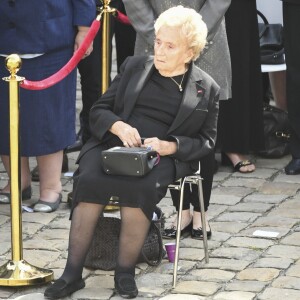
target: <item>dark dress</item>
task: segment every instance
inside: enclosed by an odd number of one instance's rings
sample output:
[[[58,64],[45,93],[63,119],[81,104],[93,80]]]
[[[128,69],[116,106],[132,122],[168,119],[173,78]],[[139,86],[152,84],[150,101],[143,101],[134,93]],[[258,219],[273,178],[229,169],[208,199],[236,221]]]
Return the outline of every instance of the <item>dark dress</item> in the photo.
[[[168,185],[175,180],[175,169],[173,157],[165,156],[161,157],[159,164],[153,168],[153,170],[144,177],[118,176],[108,175],[102,171],[101,158],[101,151],[114,146],[122,146],[120,139],[116,136],[112,136],[107,144],[95,147],[90,150],[82,156],[79,162],[79,167],[74,175],[73,197],[75,206],[80,202],[97,203],[106,205],[112,196],[118,197],[119,202],[121,206],[134,207],[138,207],[142,209],[148,219],[152,220],[152,215],[156,204],[165,196]],[[138,99],[132,114],[128,121],[131,126],[137,128],[141,137],[157,137],[163,140],[167,138],[167,132],[175,117],[179,108],[182,98],[183,93],[181,93],[175,83],[169,78],[161,76],[155,69],[153,74],[141,92]],[[173,77],[178,83],[182,80],[182,75]]]
[[[227,34],[232,65],[232,98],[228,101],[221,101],[220,106],[218,128],[218,146],[224,152],[231,152],[245,154],[254,151],[262,150],[264,147],[263,124],[263,105],[262,86],[260,66],[258,31],[256,8],[256,2],[253,0],[232,0],[231,4],[225,15]]]

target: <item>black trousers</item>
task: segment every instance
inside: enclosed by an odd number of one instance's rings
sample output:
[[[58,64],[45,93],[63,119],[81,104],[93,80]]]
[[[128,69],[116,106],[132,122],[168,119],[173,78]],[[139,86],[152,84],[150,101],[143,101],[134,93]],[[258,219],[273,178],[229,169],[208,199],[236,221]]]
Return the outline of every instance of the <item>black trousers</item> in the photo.
[[[102,32],[101,28],[94,39],[93,48],[93,52],[86,58],[81,61],[78,65],[80,76],[82,95],[82,110],[80,113],[80,121],[82,133],[82,140],[84,144],[91,136],[89,124],[89,111],[96,100],[101,96],[102,86],[102,61],[101,57],[102,41]],[[114,17],[111,17],[110,24],[110,46],[112,43],[113,35],[115,35],[116,42],[117,64],[118,72],[120,67],[120,66],[127,57],[133,55],[134,51],[135,37],[135,31],[132,26],[120,23],[121,22],[116,21]],[[119,0],[114,0],[109,4],[125,14],[124,4]],[[111,70],[111,58],[109,64]],[[112,47],[109,52],[112,53]]]
[[[201,168],[200,173],[203,180],[202,182],[203,190],[204,205],[205,211],[207,211],[209,204],[211,193],[213,180],[214,170],[215,158],[215,154],[213,150],[211,153],[204,157],[200,160]],[[186,184],[184,191],[184,195],[183,210],[190,209],[190,205],[192,205],[195,211],[200,212],[200,208],[198,194],[198,185],[192,185]],[[170,191],[172,198],[173,204],[178,212],[179,206],[180,192],[172,189]]]
[[[293,158],[300,158],[300,54],[299,56],[300,50],[300,3],[291,3],[283,2],[283,11],[284,33],[285,54],[287,69],[287,78],[286,82],[288,115],[292,130],[292,134],[290,142],[290,147]]]

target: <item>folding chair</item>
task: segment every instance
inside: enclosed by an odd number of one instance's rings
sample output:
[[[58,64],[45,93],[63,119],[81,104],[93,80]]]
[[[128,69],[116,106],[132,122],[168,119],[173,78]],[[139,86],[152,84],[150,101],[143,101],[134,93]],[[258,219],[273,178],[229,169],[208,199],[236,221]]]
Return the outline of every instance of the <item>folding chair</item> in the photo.
[[[194,184],[198,184],[198,194],[201,213],[202,224],[203,238],[203,242],[205,258],[205,262],[207,263],[209,262],[208,247],[207,240],[206,219],[204,207],[203,193],[202,182],[203,179],[200,175],[200,162],[199,165],[199,170],[193,175],[184,177],[173,184],[169,185],[170,189],[180,190],[180,199],[178,215],[177,226],[176,243],[175,258],[173,276],[173,288],[175,288],[177,279],[177,275],[179,255],[179,246],[180,240],[181,230],[178,230],[181,228],[182,214],[183,201],[184,197],[184,193],[185,183]]]

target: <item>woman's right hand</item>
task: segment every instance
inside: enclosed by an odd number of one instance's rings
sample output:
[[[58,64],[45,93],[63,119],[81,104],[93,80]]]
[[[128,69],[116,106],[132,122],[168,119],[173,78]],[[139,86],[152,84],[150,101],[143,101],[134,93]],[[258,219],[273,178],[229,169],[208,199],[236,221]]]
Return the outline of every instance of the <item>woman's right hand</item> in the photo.
[[[142,144],[140,135],[136,128],[134,128],[128,124],[122,121],[118,121],[114,123],[110,129],[110,132],[118,136],[121,141],[122,141],[124,146],[127,147],[138,147]]]

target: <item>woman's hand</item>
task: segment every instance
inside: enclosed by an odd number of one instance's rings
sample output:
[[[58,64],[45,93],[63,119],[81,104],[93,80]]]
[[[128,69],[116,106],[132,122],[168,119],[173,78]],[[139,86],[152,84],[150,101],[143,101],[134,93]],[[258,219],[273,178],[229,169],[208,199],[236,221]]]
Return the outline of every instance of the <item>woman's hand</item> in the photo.
[[[151,147],[151,149],[156,151],[161,156],[171,155],[175,153],[177,150],[177,144],[176,142],[172,142],[161,140],[155,137],[151,138],[148,138],[144,140],[144,145],[143,143],[142,147]]]
[[[122,121],[118,121],[114,123],[110,129],[110,132],[118,136],[123,143],[124,147],[137,147],[141,146],[141,138],[136,128],[134,128],[128,124]]]
[[[75,38],[74,51],[74,52],[80,47],[84,40],[89,30],[89,27],[82,26],[78,26],[78,32]],[[84,55],[82,59],[83,59],[90,55],[93,50],[93,43],[91,43],[91,44]]]

